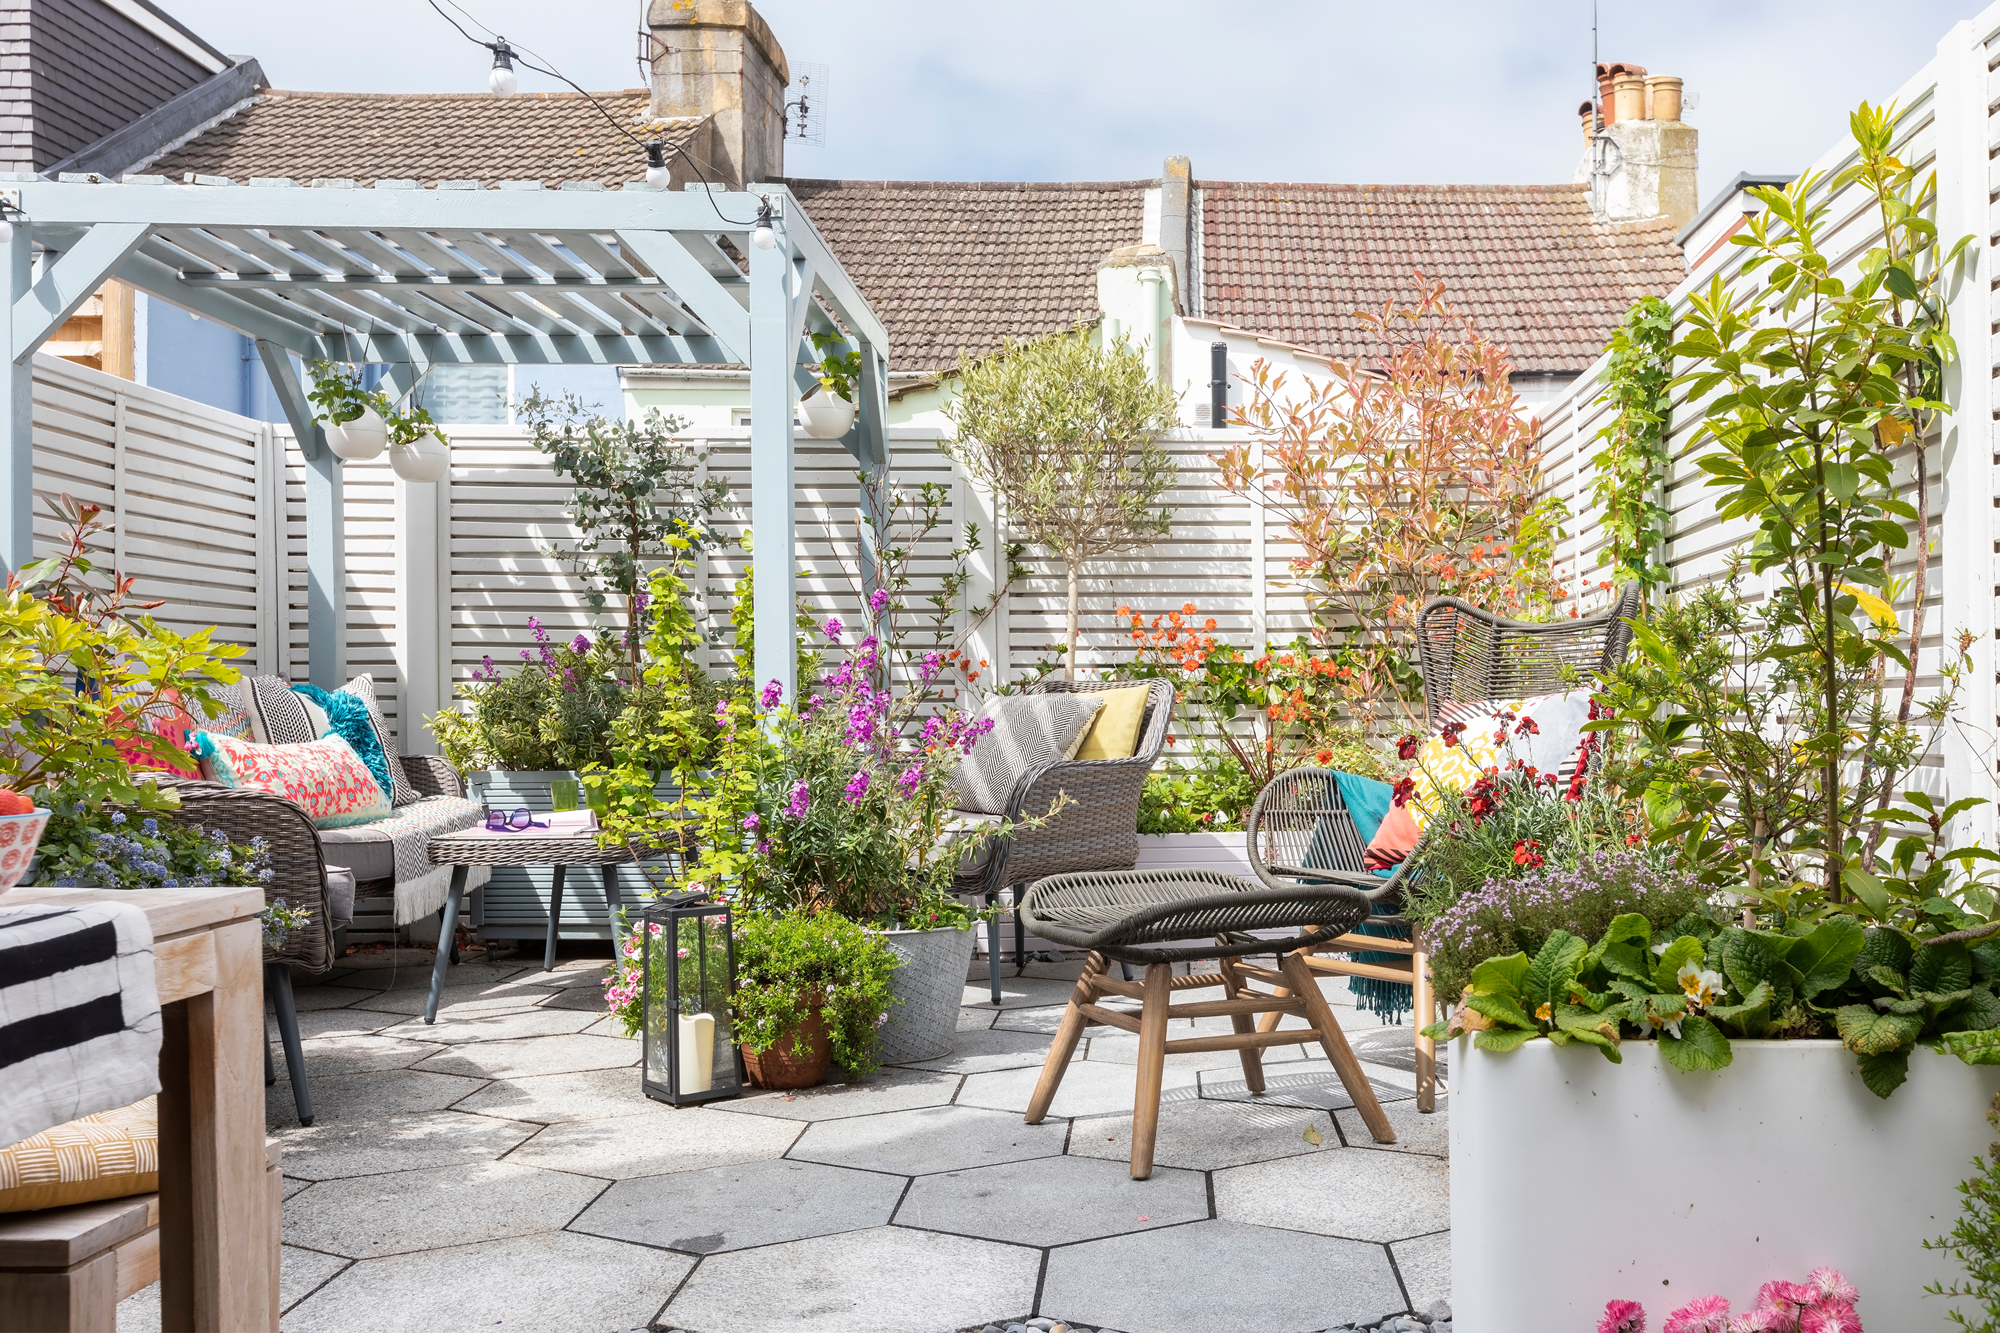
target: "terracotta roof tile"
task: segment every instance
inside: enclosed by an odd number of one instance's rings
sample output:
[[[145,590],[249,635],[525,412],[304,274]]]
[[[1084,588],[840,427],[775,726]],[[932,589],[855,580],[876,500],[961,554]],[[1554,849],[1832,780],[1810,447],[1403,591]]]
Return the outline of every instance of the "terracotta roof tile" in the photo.
[[[1631,304],[1642,296],[1667,294],[1686,273],[1670,220],[1609,224],[1593,219],[1584,185],[1514,186],[1423,186],[1202,182],[1202,316],[1261,332],[1340,359],[1366,351],[1365,329],[1353,313],[1412,295],[1414,270],[1445,281],[1448,295],[1485,334],[1506,346],[1521,372],[1578,373],[1597,357]]]
[[[242,184],[251,177],[352,178],[365,186],[378,179],[415,179],[428,188],[441,180],[477,180],[490,186],[504,180],[538,180],[551,188],[568,181],[599,180],[611,185],[644,179],[645,153],[578,93],[522,94],[503,99],[486,94],[371,94],[271,91],[140,170],[178,178],[186,172],[224,176]],[[648,89],[596,94],[614,114],[645,138],[637,119],[649,105]],[[684,145],[701,122],[695,118],[665,122],[664,138]]]
[[[1096,269],[1109,250],[1141,239],[1145,191],[1153,182],[1023,183],[912,182],[793,179],[787,183],[890,334],[892,364],[897,371],[933,371],[954,365],[961,350],[975,357],[997,349],[1004,338],[1038,337],[1097,318]]]

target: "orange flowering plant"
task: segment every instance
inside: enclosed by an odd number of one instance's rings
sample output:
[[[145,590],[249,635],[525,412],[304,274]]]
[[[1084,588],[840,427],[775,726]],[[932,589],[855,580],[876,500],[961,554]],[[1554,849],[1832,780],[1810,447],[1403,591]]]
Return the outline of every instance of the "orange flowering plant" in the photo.
[[[1388,771],[1387,763],[1350,724],[1356,700],[1363,697],[1365,666],[1344,650],[1316,649],[1301,637],[1289,647],[1251,657],[1217,637],[1218,621],[1200,616],[1195,602],[1148,620],[1125,605],[1118,608],[1120,618],[1128,621],[1135,653],[1116,673],[1123,678],[1171,680],[1186,712],[1213,727],[1216,740],[1258,789],[1289,768],[1311,763],[1379,777]]]
[[[1317,621],[1315,639],[1340,645],[1356,687],[1356,711],[1401,730],[1422,730],[1421,685],[1414,657],[1415,612],[1430,599],[1447,595],[1511,618],[1532,619],[1550,615],[1562,592],[1554,571],[1554,544],[1566,512],[1559,499],[1543,494],[1540,425],[1513,394],[1505,353],[1446,300],[1444,286],[1417,274],[1418,301],[1356,313],[1378,350],[1351,362],[1334,362],[1330,380],[1292,385],[1259,360],[1250,376],[1248,403],[1232,415],[1254,438],[1217,456],[1224,486],[1281,516],[1299,550],[1290,567],[1308,589]]]

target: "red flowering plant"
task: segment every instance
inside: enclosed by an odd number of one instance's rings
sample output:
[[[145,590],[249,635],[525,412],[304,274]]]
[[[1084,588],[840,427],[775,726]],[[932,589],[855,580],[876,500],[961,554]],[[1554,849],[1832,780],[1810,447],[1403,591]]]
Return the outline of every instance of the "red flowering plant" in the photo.
[[[1394,772],[1386,757],[1353,724],[1354,704],[1366,693],[1356,675],[1366,667],[1345,651],[1317,648],[1302,638],[1287,647],[1251,656],[1218,637],[1218,622],[1191,602],[1149,620],[1126,605],[1116,612],[1128,624],[1134,655],[1114,673],[1121,679],[1164,679],[1174,683],[1181,716],[1194,719],[1209,739],[1236,762],[1256,791],[1290,768],[1313,764],[1385,779]]]
[[[1415,301],[1358,313],[1376,350],[1352,361],[1335,363],[1330,380],[1293,384],[1258,361],[1247,384],[1247,404],[1232,415],[1254,438],[1219,455],[1223,485],[1274,512],[1300,551],[1290,564],[1310,593],[1318,642],[1341,647],[1352,669],[1357,711],[1379,723],[1401,718],[1413,731],[1423,719],[1423,697],[1415,657],[1415,614],[1430,599],[1447,595],[1511,618],[1551,617],[1564,590],[1555,576],[1554,545],[1567,510],[1543,482],[1539,424],[1512,393],[1505,353],[1447,301],[1443,285],[1418,274]]]

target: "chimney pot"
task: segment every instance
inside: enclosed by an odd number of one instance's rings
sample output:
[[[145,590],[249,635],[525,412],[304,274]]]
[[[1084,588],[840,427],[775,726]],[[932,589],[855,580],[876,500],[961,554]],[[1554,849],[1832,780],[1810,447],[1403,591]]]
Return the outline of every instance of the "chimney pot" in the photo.
[[[1616,122],[1645,120],[1645,79],[1640,75],[1624,74],[1613,78],[1613,93]]]
[[[790,78],[785,56],[770,28],[747,0],[651,0],[646,18],[654,49],[652,114],[662,118],[700,116],[708,118],[689,148],[710,176],[734,188],[784,175],[784,94]]]
[[[1672,76],[1653,76],[1646,79],[1651,110],[1649,118],[1660,121],[1675,122],[1681,120],[1683,79]]]

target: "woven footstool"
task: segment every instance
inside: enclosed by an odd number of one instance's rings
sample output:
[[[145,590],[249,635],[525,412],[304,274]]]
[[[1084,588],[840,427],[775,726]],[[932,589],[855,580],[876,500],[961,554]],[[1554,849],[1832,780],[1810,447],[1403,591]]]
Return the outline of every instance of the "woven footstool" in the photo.
[[[1238,1050],[1249,1091],[1263,1093],[1262,1048],[1311,1040],[1302,1030],[1258,1032],[1256,1014],[1304,1016],[1377,1143],[1396,1138],[1333,1013],[1297,952],[1339,937],[1364,920],[1371,907],[1357,889],[1334,885],[1303,885],[1280,890],[1211,870],[1083,872],[1049,877],[1030,886],[1019,910],[1027,928],[1042,938],[1091,953],[1060,1023],[1026,1116],[1030,1125],[1043,1121],[1086,1026],[1101,1024],[1139,1035],[1130,1171],[1135,1180],[1151,1176],[1166,1054]],[[1229,1016],[1234,1033],[1167,1040],[1169,1019]],[[1173,1004],[1172,991],[1220,986],[1226,998]],[[1172,963],[1219,958],[1219,972],[1174,977]],[[1114,980],[1105,974],[1111,960],[1145,968],[1143,982]],[[1141,1001],[1138,1015],[1098,1003],[1111,995]],[[1260,938],[1248,932],[1295,928],[1301,933],[1278,939]],[[1260,954],[1276,955],[1277,970],[1242,961]],[[1273,988],[1258,991],[1252,980]],[[1214,943],[1189,943],[1208,936]]]

